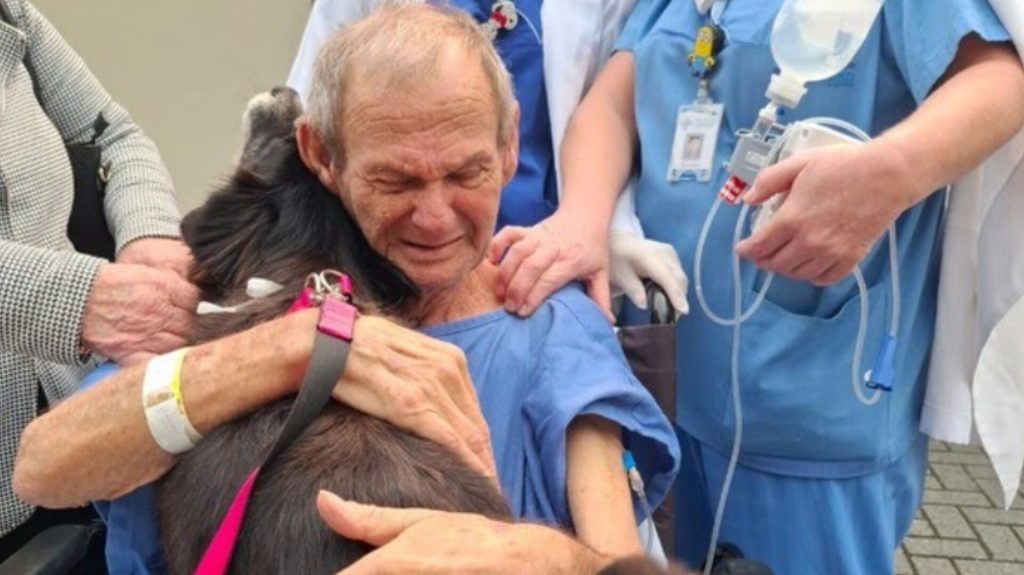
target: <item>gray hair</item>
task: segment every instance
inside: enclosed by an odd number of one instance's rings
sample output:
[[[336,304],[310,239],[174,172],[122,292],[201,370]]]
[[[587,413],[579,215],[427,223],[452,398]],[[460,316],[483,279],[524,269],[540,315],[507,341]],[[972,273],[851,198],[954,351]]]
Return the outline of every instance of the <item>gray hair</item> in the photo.
[[[438,58],[443,48],[453,42],[461,43],[467,54],[478,57],[491,88],[499,124],[499,144],[506,144],[514,128],[516,104],[511,78],[492,42],[480,25],[466,13],[451,7],[430,5],[420,2],[390,0],[384,2],[367,17],[334,33],[319,52],[314,67],[314,74],[307,100],[307,115],[320,136],[335,156],[341,153],[340,140],[336,131],[338,110],[343,110],[346,84],[353,72],[370,73],[390,89],[410,80],[436,73]]]

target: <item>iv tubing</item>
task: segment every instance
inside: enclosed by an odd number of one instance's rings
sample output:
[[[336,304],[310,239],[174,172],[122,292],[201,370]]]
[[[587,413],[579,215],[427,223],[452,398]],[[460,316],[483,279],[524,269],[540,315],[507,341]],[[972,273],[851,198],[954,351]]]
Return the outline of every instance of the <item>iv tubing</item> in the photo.
[[[743,419],[739,380],[739,360],[742,324],[758,310],[764,300],[775,274],[770,272],[750,308],[744,312],[742,302],[742,279],[739,258],[734,248],[739,241],[751,205],[746,204],[742,207],[734,230],[731,256],[733,283],[733,318],[724,318],[713,312],[704,295],[702,276],[703,253],[710,227],[721,205],[722,197],[717,197],[706,217],[699,236],[694,266],[695,288],[700,306],[707,317],[716,324],[733,327],[731,367],[731,386],[735,423],[734,437],[730,457],[716,511],[703,575],[710,575],[729,493],[737,464],[742,443]],[[869,396],[865,395],[859,374],[868,321],[869,302],[866,283],[860,268],[856,267],[852,273],[857,284],[860,297],[860,318],[851,367],[851,384],[858,401],[867,406],[877,403],[881,399],[882,389]],[[888,231],[892,293],[892,306],[889,334],[894,340],[898,334],[900,311],[899,263],[895,225],[890,223]],[[844,130],[866,143],[871,137],[851,123],[836,119],[819,117],[802,121]],[[786,132],[772,146],[765,165],[776,163],[790,132]]]

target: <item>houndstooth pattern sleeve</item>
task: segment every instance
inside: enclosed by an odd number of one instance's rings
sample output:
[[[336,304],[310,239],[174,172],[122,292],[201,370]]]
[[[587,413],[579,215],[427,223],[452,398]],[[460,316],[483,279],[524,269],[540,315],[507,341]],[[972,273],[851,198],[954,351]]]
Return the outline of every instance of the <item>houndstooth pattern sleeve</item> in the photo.
[[[106,188],[105,211],[119,250],[130,241],[143,237],[179,237],[180,216],[171,179],[154,144],[131,119],[128,113],[111,98],[78,55],[74,52],[52,25],[29,2],[19,1],[12,12],[23,23],[19,26],[26,33],[28,55],[35,67],[41,99],[48,115],[66,142],[86,142],[92,139],[94,122],[100,112],[110,124],[98,141],[104,162],[110,162],[111,176]]]

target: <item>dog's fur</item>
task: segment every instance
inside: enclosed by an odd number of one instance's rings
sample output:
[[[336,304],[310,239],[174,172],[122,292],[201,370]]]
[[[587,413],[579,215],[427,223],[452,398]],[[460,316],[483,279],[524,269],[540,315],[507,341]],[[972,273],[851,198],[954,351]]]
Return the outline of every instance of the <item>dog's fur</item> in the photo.
[[[280,315],[294,298],[307,274],[330,266],[350,274],[358,285],[363,312],[378,304],[385,308],[415,294],[415,289],[399,271],[370,249],[363,235],[342,206],[306,168],[297,152],[292,125],[301,108],[294,92],[286,89],[255,98],[246,117],[248,134],[242,159],[234,176],[201,207],[186,216],[182,232],[195,257],[191,275],[206,300],[233,303],[243,300],[246,280],[257,275],[288,286],[281,293],[243,306],[240,312],[201,317],[197,342],[233,333]],[[314,503],[317,491],[324,488],[354,501],[394,507],[421,507],[482,513],[493,518],[510,519],[510,511],[496,487],[444,448],[357,411],[333,402],[269,469],[262,471],[231,564],[231,573],[335,573],[369,551],[365,544],[349,541],[330,532],[317,515]],[[293,400],[289,398],[215,429],[165,477],[157,490],[161,534],[171,574],[192,572],[244,478],[261,461],[282,427]]]

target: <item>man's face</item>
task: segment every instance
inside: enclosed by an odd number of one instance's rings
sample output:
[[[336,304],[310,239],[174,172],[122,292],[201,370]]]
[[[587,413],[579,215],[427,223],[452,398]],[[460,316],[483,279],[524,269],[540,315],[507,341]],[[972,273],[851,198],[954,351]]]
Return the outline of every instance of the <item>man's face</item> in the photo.
[[[361,84],[356,78],[342,114],[339,130],[344,151],[343,168],[335,177],[342,200],[365,234],[373,248],[404,271],[416,285],[426,292],[453,287],[481,261],[495,227],[500,191],[515,170],[517,140],[513,137],[503,148],[498,141],[499,124],[491,90],[481,67],[448,49],[440,58],[438,75],[426,77],[407,90],[384,91],[372,81]]]

